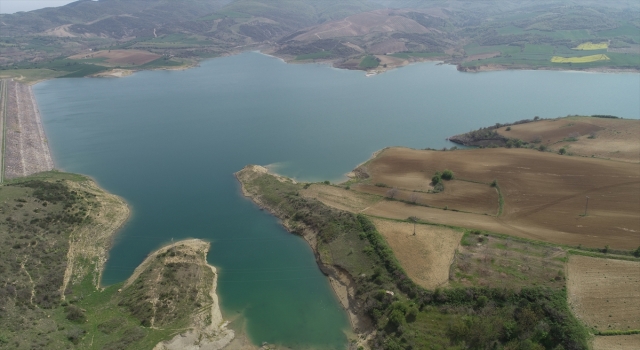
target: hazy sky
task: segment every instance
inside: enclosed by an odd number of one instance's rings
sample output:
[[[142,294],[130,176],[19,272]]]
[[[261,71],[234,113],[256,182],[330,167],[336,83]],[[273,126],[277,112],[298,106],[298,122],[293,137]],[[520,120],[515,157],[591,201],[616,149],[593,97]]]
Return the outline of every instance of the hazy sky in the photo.
[[[0,13],[14,13],[20,11],[29,11],[41,8],[48,7],[55,7],[64,5],[71,2],[73,2],[76,0],[0,0]]]

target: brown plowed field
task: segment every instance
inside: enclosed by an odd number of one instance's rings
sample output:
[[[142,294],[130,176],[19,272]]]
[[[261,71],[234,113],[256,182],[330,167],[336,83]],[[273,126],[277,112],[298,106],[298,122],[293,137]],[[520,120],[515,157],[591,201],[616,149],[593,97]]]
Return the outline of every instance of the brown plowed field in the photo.
[[[511,138],[517,138],[530,143],[539,137],[541,143],[553,150],[558,150],[564,147],[569,152],[577,155],[610,159],[629,162],[640,162],[640,120],[599,118],[589,117],[570,117],[550,120],[544,120],[512,126],[510,131],[506,131],[506,127],[497,129],[498,134]],[[571,136],[577,137],[577,141],[565,141]],[[589,138],[592,132],[596,138]]]
[[[141,65],[153,61],[163,56],[148,51],[140,50],[104,50],[101,51],[77,54],[68,58],[71,59],[86,59],[105,58],[105,63],[112,65]]]
[[[493,229],[498,232],[563,244],[603,247],[607,245],[619,249],[636,249],[640,243],[640,165],[593,158],[562,156],[545,152],[523,149],[475,149],[444,152],[393,148],[384,151],[365,166],[371,177],[364,185],[353,185],[354,189],[383,195],[389,189],[370,185],[380,183],[408,190],[426,190],[431,174],[446,169],[452,170],[457,178],[479,182],[468,186],[468,193],[463,192],[465,185],[459,185],[459,180],[445,182],[445,191],[438,194],[419,194],[426,204],[430,204],[425,198],[436,198],[440,206],[446,205],[451,209],[482,213],[478,208],[492,208],[488,213],[494,214],[497,200],[495,192],[488,184],[496,178],[504,199],[504,213],[498,218],[489,216],[447,211],[388,201],[381,201],[364,212],[374,215],[405,219],[414,213],[421,218],[436,217],[436,222],[475,228]],[[583,216],[585,210],[586,196],[590,197],[587,217]],[[473,192],[476,187],[486,189],[483,196],[481,191]],[[402,192],[398,195],[403,199],[410,194]]]
[[[580,256],[571,256],[567,268],[568,276],[567,291],[570,306],[576,315],[589,326],[602,330],[619,330],[640,329],[640,263],[636,262]]]
[[[398,188],[398,193],[394,198],[412,202],[414,197],[416,198],[416,203],[435,207],[452,209],[480,214],[496,215],[499,207],[499,197],[497,191],[488,185],[462,181],[450,181],[446,183],[445,191],[438,193],[415,192],[402,188]],[[359,184],[352,187],[358,191],[385,196],[390,189],[367,184]],[[424,180],[425,183],[431,180]]]
[[[392,221],[388,220],[374,219],[373,221],[377,229],[384,237],[410,278],[418,284],[428,289],[432,289],[446,284],[449,277],[449,269],[456,251],[463,233],[452,229],[428,225],[416,225],[416,235],[414,236],[414,225],[410,223]]]
[[[640,349],[640,334],[635,334],[633,335],[607,336],[598,336],[594,338],[593,345],[593,350],[635,350]]]

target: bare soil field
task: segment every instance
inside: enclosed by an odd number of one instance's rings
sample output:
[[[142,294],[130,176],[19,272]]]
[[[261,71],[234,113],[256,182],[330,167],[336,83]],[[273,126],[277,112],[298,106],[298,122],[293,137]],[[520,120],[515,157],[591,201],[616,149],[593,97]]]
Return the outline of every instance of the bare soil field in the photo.
[[[496,190],[488,185],[462,181],[455,180],[446,182],[445,186],[445,190],[439,193],[415,192],[410,189],[402,188],[398,187],[398,193],[394,198],[410,202],[414,202],[418,204],[439,208],[443,208],[480,214],[496,215],[499,207],[499,196]],[[358,184],[353,186],[355,190],[367,193],[376,194],[380,196],[386,196],[390,189],[389,188],[366,184]]]
[[[75,59],[79,60],[86,59],[106,58],[103,62],[97,62],[94,64],[121,65],[141,65],[153,61],[163,56],[143,50],[101,50],[103,51],[91,52],[86,52],[69,57],[69,59]]]
[[[412,214],[422,218],[433,217],[435,222],[483,229],[562,244],[602,247],[608,245],[617,249],[636,249],[640,243],[640,200],[640,168],[638,164],[608,161],[601,159],[565,156],[525,149],[475,149],[444,152],[391,148],[381,153],[364,167],[371,178],[365,180],[367,185],[380,183],[408,190],[425,190],[430,178],[436,171],[452,170],[457,178],[479,182],[476,186],[486,186],[486,198],[482,197],[480,192],[465,194],[461,185],[461,193],[455,194],[457,180],[445,182],[445,191],[432,196],[442,196],[440,204],[450,203],[449,209],[463,210],[470,202],[482,201],[495,206],[494,190],[487,184],[496,179],[504,200],[503,214],[497,218],[490,216],[439,210],[390,201],[382,201],[363,212],[373,215],[405,219]],[[352,189],[373,193],[372,186],[352,185]],[[586,196],[590,196],[587,216],[583,216],[585,212]],[[468,211],[472,212],[477,209],[466,207]],[[453,192],[448,196],[447,187]]]
[[[633,335],[605,336],[599,336],[595,337],[592,345],[594,350],[637,350],[640,346],[640,334],[635,334]]]
[[[594,327],[601,331],[612,330],[619,330],[640,329],[640,263],[629,261],[596,258],[581,256],[571,256],[567,268],[568,283],[567,288],[569,303],[574,313],[590,327]]]
[[[449,269],[462,236],[462,232],[448,228],[421,224],[415,225],[415,236],[414,233],[414,225],[410,223],[378,219],[373,220],[377,229],[384,237],[410,278],[420,285],[428,289],[433,289],[447,284],[449,277]]]
[[[588,117],[570,117],[550,120],[544,120],[523,124],[510,126],[510,131],[506,131],[507,126],[495,130],[501,135],[511,138],[517,138],[527,142],[531,142],[537,139],[552,150],[556,151],[564,147],[569,153],[589,157],[595,157],[636,163],[640,162],[640,120],[602,118]],[[572,136],[577,141],[568,141]]]

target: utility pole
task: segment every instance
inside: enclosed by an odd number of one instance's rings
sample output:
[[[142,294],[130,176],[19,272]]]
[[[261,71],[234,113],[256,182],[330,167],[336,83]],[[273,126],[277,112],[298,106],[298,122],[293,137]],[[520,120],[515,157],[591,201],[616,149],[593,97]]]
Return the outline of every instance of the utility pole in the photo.
[[[586,200],[585,211],[584,216],[587,216],[588,206],[589,196],[586,196]]]

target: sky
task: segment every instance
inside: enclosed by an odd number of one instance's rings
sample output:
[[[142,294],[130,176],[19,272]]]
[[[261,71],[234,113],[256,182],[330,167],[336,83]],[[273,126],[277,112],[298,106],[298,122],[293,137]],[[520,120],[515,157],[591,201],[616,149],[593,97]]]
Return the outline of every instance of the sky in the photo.
[[[13,13],[21,11],[28,11],[35,10],[40,8],[49,7],[56,7],[64,5],[76,1],[74,0],[0,0],[0,13]]]

